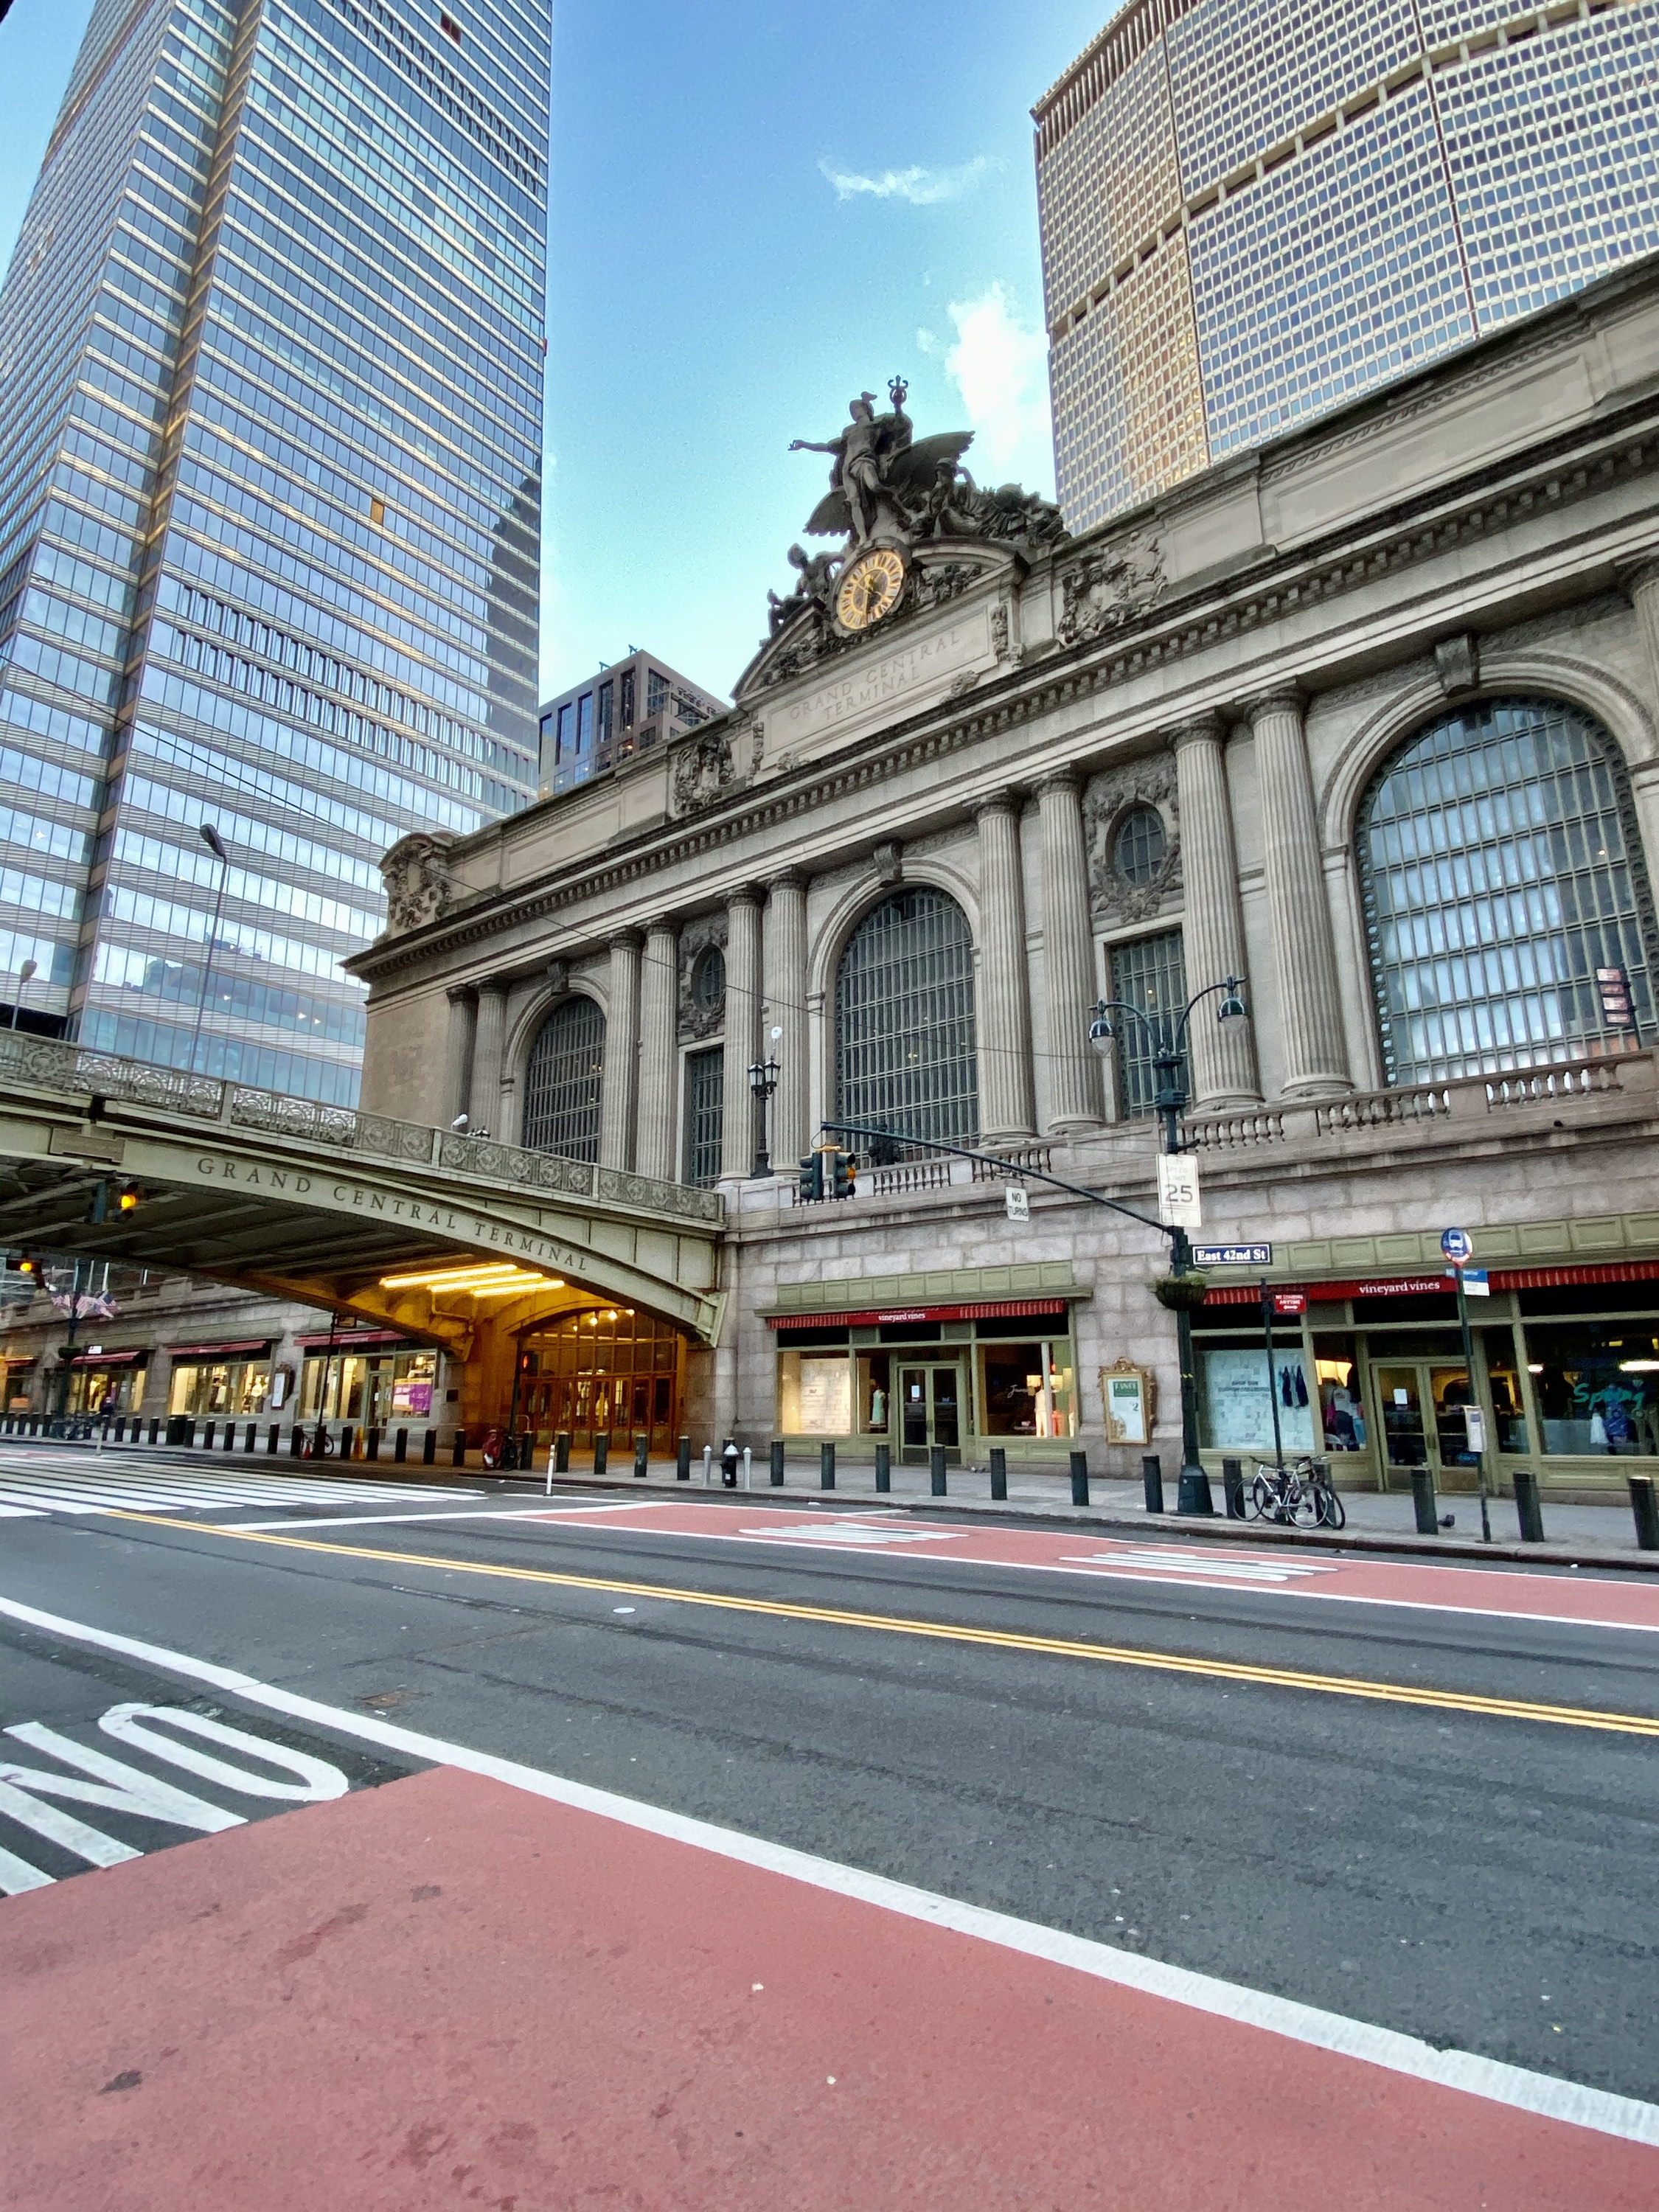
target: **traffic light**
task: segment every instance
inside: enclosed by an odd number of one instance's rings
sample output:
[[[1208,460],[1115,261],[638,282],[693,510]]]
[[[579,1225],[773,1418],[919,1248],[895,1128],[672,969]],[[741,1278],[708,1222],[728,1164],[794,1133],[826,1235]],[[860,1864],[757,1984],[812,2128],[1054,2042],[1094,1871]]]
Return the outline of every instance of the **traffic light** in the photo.
[[[4,1265],[6,1273],[15,1274],[38,1281],[40,1278],[40,1264],[33,1256],[26,1254],[7,1256]]]
[[[836,1200],[850,1198],[856,1194],[854,1182],[856,1163],[854,1156],[836,1150],[830,1155],[832,1178],[831,1194]]]
[[[136,1212],[143,1200],[143,1194],[136,1184],[130,1183],[121,1190],[118,1202],[118,1212],[123,1216],[128,1216]]]
[[[815,1151],[799,1159],[799,1203],[817,1202],[823,1198],[823,1154]]]

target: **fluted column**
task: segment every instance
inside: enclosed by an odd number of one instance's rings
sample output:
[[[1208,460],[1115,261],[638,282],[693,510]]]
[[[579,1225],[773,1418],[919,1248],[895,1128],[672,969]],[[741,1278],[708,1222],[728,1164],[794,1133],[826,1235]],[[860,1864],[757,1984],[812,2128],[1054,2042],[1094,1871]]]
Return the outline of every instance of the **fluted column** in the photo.
[[[1255,738],[1260,799],[1264,830],[1266,891],[1273,944],[1284,1063],[1283,1093],[1286,1097],[1317,1097],[1352,1088],[1346,1057],[1339,987],[1300,694],[1288,688],[1252,702],[1249,711]]]
[[[754,1167],[756,1123],[753,1097],[749,1085],[748,1069],[757,1053],[761,976],[760,908],[754,892],[743,889],[728,900],[724,1031],[722,1176],[748,1176]]]
[[[769,883],[764,932],[765,1001],[768,1012],[759,1057],[775,1057],[779,1069],[777,1090],[772,1104],[769,1150],[774,1167],[790,1173],[809,1144],[809,1066],[805,988],[806,951],[806,879],[799,871],[789,870]],[[781,1028],[782,1036],[774,1044],[769,1034],[771,1027]]]
[[[985,1142],[994,1143],[1028,1138],[1035,1133],[1030,1017],[1018,802],[1011,793],[1000,793],[983,803],[977,811],[981,883],[981,938],[976,1017],[980,1083],[980,1120]]]
[[[1206,715],[1183,725],[1174,734],[1177,773],[1182,868],[1184,885],[1183,951],[1189,994],[1245,973],[1243,931],[1233,827],[1224,752],[1225,732],[1218,716]],[[1261,1093],[1251,1024],[1242,1023],[1218,1024],[1218,1002],[1212,999],[1194,1012],[1191,1034],[1194,1104],[1205,1109],[1258,1103]]]
[[[464,987],[447,991],[448,1009],[445,1043],[445,1080],[441,1112],[446,1127],[465,1112],[468,1111],[469,1087],[477,1003],[471,989]]]
[[[1100,1066],[1087,1040],[1091,1009],[1098,996],[1090,906],[1086,845],[1076,778],[1067,772],[1047,778],[1039,787],[1042,846],[1043,935],[1049,1069],[1049,1127],[1055,1132],[1091,1128],[1103,1120]]]
[[[637,1041],[640,1013],[641,938],[636,931],[626,931],[610,943],[609,1007],[606,1023],[599,1157],[600,1166],[627,1170],[634,1164],[635,1112],[637,1092]]]
[[[478,985],[476,1026],[469,1095],[468,1112],[473,1129],[486,1128],[501,1141],[517,1142],[518,1131],[502,1131],[495,1126],[500,1112],[507,987],[504,981],[490,980]]]
[[[676,1104],[676,1030],[678,990],[678,932],[673,922],[653,923],[647,934],[640,978],[640,1047],[635,1159],[640,1174],[662,1181],[678,1180]]]
[[[1643,561],[1620,579],[1635,610],[1646,651],[1647,671],[1646,701],[1650,714],[1659,720],[1659,556]],[[1659,762],[1649,761],[1632,768],[1632,784],[1650,880],[1659,880]]]

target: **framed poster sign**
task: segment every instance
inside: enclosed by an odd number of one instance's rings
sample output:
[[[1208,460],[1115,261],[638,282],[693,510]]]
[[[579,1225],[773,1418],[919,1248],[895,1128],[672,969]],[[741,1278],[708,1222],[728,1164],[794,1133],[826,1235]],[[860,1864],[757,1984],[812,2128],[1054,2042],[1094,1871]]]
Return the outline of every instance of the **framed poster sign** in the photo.
[[[1108,1441],[1111,1443],[1128,1445],[1150,1443],[1156,1419],[1156,1378],[1151,1371],[1122,1358],[1099,1370]]]

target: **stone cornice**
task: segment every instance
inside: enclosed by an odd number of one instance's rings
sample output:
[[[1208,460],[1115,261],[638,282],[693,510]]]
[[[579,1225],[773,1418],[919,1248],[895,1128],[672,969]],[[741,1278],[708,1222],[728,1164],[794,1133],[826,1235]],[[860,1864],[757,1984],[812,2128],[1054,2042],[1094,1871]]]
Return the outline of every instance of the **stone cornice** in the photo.
[[[635,847],[536,888],[489,895],[345,963],[349,971],[377,983],[659,873],[664,865],[711,856],[757,833],[815,814],[836,798],[864,791],[1158,670],[1515,526],[1557,514],[1593,494],[1659,471],[1659,397],[1650,395],[1347,526],[1285,555],[1267,550],[1242,577],[1179,588],[1108,636],[1054,652],[992,681],[963,702],[936,705],[830,756],[733,793],[691,817],[643,834]],[[1077,768],[1100,750],[1100,737],[1091,731],[1055,769]],[[1296,653],[1304,680],[1317,680],[1320,644],[1303,639]],[[1051,556],[1056,573],[1110,531],[1105,527]],[[1422,640],[1397,647],[1401,659],[1422,650]],[[1623,548],[1609,547],[1608,565],[1629,557]]]

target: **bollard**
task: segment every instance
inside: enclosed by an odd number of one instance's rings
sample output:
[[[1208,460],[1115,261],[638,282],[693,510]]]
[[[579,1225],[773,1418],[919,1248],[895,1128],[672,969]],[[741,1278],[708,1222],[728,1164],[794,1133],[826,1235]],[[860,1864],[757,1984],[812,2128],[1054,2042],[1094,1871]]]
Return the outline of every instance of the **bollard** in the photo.
[[[942,1497],[947,1494],[946,1456],[945,1446],[934,1444],[929,1448],[930,1495]]]
[[[691,1443],[689,1435],[681,1435],[677,1441],[676,1478],[678,1481],[689,1482],[690,1478],[690,1464]]]
[[[710,1486],[712,1480],[713,1452],[712,1443],[704,1447],[703,1458],[703,1486],[706,1489]]]
[[[891,1492],[890,1458],[890,1446],[885,1443],[878,1443],[875,1448],[875,1489],[879,1493]]]
[[[752,1490],[752,1447],[744,1447],[743,1451],[744,1489],[747,1492]]]
[[[720,1455],[721,1483],[723,1487],[732,1489],[737,1488],[739,1455],[734,1438],[728,1437],[723,1445]]]
[[[125,1416],[118,1416],[115,1422],[114,1439],[117,1443],[125,1441]]]
[[[1195,1516],[1213,1516],[1213,1501],[1207,1474],[1200,1464],[1190,1468],[1182,1466],[1178,1479],[1177,1514]]]
[[[209,1420],[205,1425],[203,1441],[203,1449],[210,1451],[214,1446],[217,1425],[216,1420]],[[192,1434],[189,1441],[193,1443],[194,1438]]]
[[[1073,1451],[1069,1455],[1072,1504],[1086,1507],[1090,1503],[1088,1465],[1086,1451]]]
[[[1521,1541],[1540,1542],[1546,1541],[1536,1474],[1528,1469],[1517,1469],[1514,1476],[1514,1490]]]
[[[553,1466],[555,1473],[564,1474],[568,1472],[572,1438],[570,1432],[560,1431],[556,1434],[554,1443]]]
[[[428,1426],[424,1434],[422,1454],[422,1463],[429,1466],[434,1464],[439,1434],[434,1427]]]
[[[1142,1460],[1143,1483],[1146,1510],[1151,1514],[1163,1515],[1165,1510],[1160,1457],[1156,1455],[1145,1455]]]
[[[338,1455],[343,1463],[350,1461],[354,1455],[356,1436],[355,1427],[350,1425],[342,1425]]]
[[[600,1431],[594,1435],[592,1474],[596,1479],[604,1476],[607,1473],[610,1436],[608,1431]]]
[[[1007,1481],[1006,1449],[1002,1447],[992,1447],[989,1453],[990,1494],[993,1502],[1006,1502],[1007,1498]]]
[[[1411,1478],[1414,1507],[1416,1532],[1420,1535],[1435,1536],[1438,1532],[1436,1501],[1431,1473],[1426,1467],[1413,1469]]]
[[[236,1425],[234,1419],[228,1419],[225,1425],[224,1442],[222,1449],[228,1452],[234,1451],[236,1442]]]
[[[251,1420],[246,1425],[244,1448],[246,1454],[252,1455],[257,1451],[258,1444],[258,1423]]]
[[[820,1486],[822,1490],[833,1491],[836,1487],[836,1444],[832,1442],[823,1442],[820,1447]]]
[[[279,1423],[273,1421],[269,1425],[266,1449],[268,1455],[275,1455],[279,1452],[281,1428]]]
[[[378,1462],[382,1431],[379,1426],[371,1426],[365,1433],[364,1457],[367,1462]]]
[[[1242,1461],[1237,1457],[1223,1457],[1222,1470],[1225,1517],[1243,1522],[1246,1517]]]
[[[305,1436],[302,1425],[297,1420],[289,1430],[289,1445],[290,1455],[296,1458],[304,1455]]]
[[[635,1480],[645,1480],[648,1474],[649,1435],[636,1435],[634,1443],[634,1455],[633,1474]]]
[[[1645,1475],[1627,1477],[1635,1525],[1637,1547],[1646,1551],[1659,1551],[1659,1496],[1656,1493],[1656,1478]]]
[[[464,1468],[465,1463],[466,1444],[466,1431],[463,1428],[456,1431],[452,1450],[452,1465],[458,1468]]]
[[[402,1464],[406,1462],[409,1433],[407,1427],[400,1427],[394,1432],[393,1447],[394,1463]]]
[[[775,1487],[783,1486],[785,1480],[785,1444],[781,1438],[774,1438],[769,1443],[769,1485]]]

